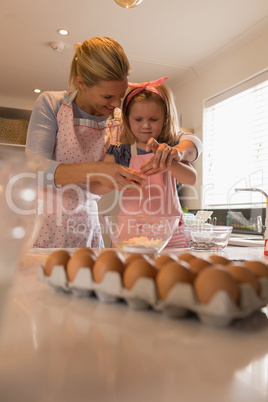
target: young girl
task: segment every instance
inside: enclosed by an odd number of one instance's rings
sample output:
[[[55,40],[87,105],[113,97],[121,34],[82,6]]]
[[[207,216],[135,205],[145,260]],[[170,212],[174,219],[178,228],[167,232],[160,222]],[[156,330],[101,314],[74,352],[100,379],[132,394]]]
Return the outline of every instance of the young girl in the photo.
[[[166,77],[156,81],[138,84],[130,84],[133,88],[125,97],[122,108],[123,124],[123,132],[120,144],[110,146],[105,157],[104,162],[113,162],[131,168],[144,174],[148,182],[142,186],[142,190],[136,185],[130,185],[123,193],[120,204],[121,214],[136,215],[145,215],[180,216],[179,225],[168,245],[170,247],[187,247],[187,245],[182,227],[184,224],[181,206],[179,201],[176,184],[176,180],[183,184],[194,185],[196,181],[196,172],[189,162],[181,162],[183,150],[180,146],[181,140],[191,140],[191,135],[179,132],[177,114],[172,93],[164,83]]]

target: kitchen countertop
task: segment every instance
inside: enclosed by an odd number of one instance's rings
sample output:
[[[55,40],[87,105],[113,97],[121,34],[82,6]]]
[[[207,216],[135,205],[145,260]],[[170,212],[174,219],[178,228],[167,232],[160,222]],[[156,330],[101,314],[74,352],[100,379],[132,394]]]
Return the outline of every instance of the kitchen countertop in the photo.
[[[268,308],[261,309],[248,319],[237,322],[225,329],[213,328],[200,323],[196,318],[172,319],[152,311],[133,311],[123,303],[103,304],[95,298],[80,299],[64,293],[56,292],[45,283],[37,280],[37,266],[44,261],[51,250],[32,249],[21,262],[12,285],[0,329],[0,402],[26,401],[33,402],[78,402],[82,401],[133,402],[141,401],[168,402],[178,401],[187,402],[263,402],[268,400]],[[260,259],[266,261],[261,248],[228,247],[219,254],[231,259]],[[177,254],[187,249],[171,249],[172,253]],[[209,253],[199,252],[204,256]]]

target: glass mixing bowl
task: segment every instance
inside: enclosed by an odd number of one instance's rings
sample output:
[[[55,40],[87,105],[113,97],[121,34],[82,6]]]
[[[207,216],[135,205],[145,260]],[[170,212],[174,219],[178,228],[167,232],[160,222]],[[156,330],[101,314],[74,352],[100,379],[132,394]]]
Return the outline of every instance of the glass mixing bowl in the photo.
[[[134,215],[103,215],[103,219],[105,224],[105,227],[114,245],[123,251],[129,252],[146,253],[159,252],[167,245],[179,223],[180,218],[177,216],[156,216]]]
[[[213,251],[219,251],[225,248],[227,245],[233,228],[230,226],[217,226],[206,224],[199,225],[193,225],[189,226],[185,225],[184,230],[188,246],[192,249],[196,250]]]

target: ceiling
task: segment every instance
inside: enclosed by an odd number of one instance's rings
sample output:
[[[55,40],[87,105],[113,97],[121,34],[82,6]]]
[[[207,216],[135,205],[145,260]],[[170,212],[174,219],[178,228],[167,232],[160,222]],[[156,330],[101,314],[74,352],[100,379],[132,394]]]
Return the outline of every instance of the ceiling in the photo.
[[[214,60],[239,47],[268,29],[268,0],[193,0],[189,1],[175,0],[144,0],[137,8],[125,9],[119,6],[112,0],[77,0],[73,1],[59,0],[8,0],[2,8],[0,18],[1,58],[0,71],[0,98],[16,98],[28,105],[32,105],[37,97],[33,92],[33,88],[39,88],[43,91],[68,89],[69,68],[73,54],[73,45],[94,36],[108,36],[117,40],[123,47],[130,60],[132,68],[130,78],[132,82],[151,80],[163,76],[169,76],[169,86],[174,89],[187,77],[195,77]],[[60,52],[54,51],[49,44],[55,41],[64,42],[64,50]],[[70,34],[64,37],[56,33],[59,28],[69,29]]]

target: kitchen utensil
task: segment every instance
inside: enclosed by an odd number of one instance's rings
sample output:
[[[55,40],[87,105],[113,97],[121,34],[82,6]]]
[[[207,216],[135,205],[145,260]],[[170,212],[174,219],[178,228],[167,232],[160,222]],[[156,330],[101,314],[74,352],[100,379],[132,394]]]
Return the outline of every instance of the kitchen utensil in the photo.
[[[123,251],[130,252],[152,253],[159,252],[167,245],[179,223],[179,217],[175,216],[170,217],[166,216],[129,215],[103,215],[103,218],[106,229],[114,245]]]

